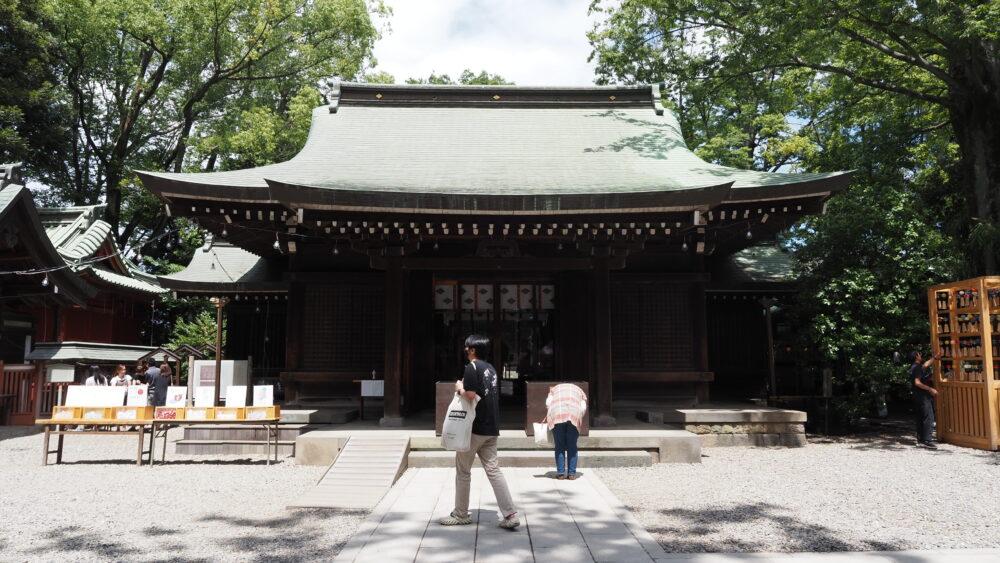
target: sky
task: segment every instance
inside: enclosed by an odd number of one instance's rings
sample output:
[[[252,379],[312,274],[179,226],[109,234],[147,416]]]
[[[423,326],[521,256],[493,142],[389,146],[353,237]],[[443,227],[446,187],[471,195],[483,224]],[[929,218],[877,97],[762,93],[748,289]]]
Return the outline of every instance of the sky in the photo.
[[[393,74],[397,83],[409,78],[425,78],[433,72],[457,78],[466,67],[478,74],[482,69],[524,86],[581,86],[594,84],[594,64],[586,62],[591,50],[586,37],[593,20],[587,14],[588,0],[385,0],[393,12],[388,21],[390,29],[375,46],[376,69]]]

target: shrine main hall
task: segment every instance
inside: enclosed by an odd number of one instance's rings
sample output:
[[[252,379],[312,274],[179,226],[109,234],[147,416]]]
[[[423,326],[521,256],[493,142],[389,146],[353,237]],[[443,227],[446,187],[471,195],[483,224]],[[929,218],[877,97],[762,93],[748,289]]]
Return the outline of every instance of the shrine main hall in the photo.
[[[453,381],[463,373],[462,341],[469,333],[485,333],[494,343],[488,358],[502,375],[502,403],[523,408],[526,382],[575,381],[588,383],[594,426],[611,426],[623,405],[680,397],[702,402],[729,389],[754,389],[771,345],[758,297],[790,291],[788,284],[762,276],[738,257],[774,255],[774,247],[758,247],[807,214],[821,214],[826,200],[849,184],[850,173],[771,173],[736,169],[703,162],[686,145],[677,119],[661,102],[660,86],[570,87],[394,85],[335,83],[327,105],[314,109],[307,145],[290,161],[246,170],[197,173],[139,172],[143,184],[161,199],[169,216],[190,218],[212,234],[185,270],[159,280],[177,295],[227,297],[227,359],[252,359],[254,379],[282,381],[286,404],[324,405],[357,395],[359,379],[384,378],[383,426],[401,425],[406,417],[435,407],[435,381]]]

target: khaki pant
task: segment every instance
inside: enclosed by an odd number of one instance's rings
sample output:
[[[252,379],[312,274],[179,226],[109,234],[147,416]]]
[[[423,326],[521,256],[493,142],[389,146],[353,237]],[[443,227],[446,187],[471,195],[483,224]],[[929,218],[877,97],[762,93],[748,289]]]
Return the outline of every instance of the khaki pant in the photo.
[[[477,454],[493,489],[502,516],[506,517],[516,512],[507,483],[498,464],[497,451],[497,436],[483,436],[472,433],[471,438],[471,448],[465,452],[456,452],[456,494],[454,516],[469,517],[469,501],[471,477],[471,469]]]

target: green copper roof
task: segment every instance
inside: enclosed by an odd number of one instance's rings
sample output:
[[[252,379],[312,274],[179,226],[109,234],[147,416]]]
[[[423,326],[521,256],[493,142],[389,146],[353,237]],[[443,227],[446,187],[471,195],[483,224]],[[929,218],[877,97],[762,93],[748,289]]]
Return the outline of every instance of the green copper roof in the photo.
[[[284,290],[284,285],[281,281],[280,272],[271,266],[268,261],[252,253],[223,241],[213,240],[210,236],[205,245],[196,250],[189,265],[183,271],[159,277],[159,283],[168,288],[182,291],[217,290],[224,288],[229,290],[274,292]]]
[[[702,161],[685,145],[677,119],[669,110],[658,113],[653,106],[589,107],[553,102],[535,107],[416,103],[378,103],[374,97],[365,103],[344,102],[315,109],[309,139],[300,153],[287,162],[241,171],[187,174],[141,173],[147,186],[167,197],[191,194],[191,186],[200,186],[199,198],[214,193],[228,199],[274,201],[278,199],[269,187],[294,186],[336,191],[495,196],[518,196],[668,192],[728,186],[728,201],[802,195],[804,185],[818,182],[807,193],[829,192],[846,184],[849,175],[762,173],[719,166]],[[378,86],[343,85],[357,97],[376,92]],[[383,87],[399,97],[420,91],[420,87]],[[467,94],[459,86],[441,93]],[[514,87],[498,91],[506,97],[516,91]],[[615,89],[592,89],[602,95]]]
[[[100,205],[50,208],[38,208],[38,214],[46,234],[62,258],[68,263],[72,264],[98,256],[98,252],[103,246],[114,256],[110,259],[86,265],[72,267],[73,271],[81,273],[88,273],[101,282],[122,288],[149,294],[157,294],[167,292],[164,288],[157,286],[155,276],[144,273],[122,255],[111,233],[111,225],[99,218],[104,206]]]

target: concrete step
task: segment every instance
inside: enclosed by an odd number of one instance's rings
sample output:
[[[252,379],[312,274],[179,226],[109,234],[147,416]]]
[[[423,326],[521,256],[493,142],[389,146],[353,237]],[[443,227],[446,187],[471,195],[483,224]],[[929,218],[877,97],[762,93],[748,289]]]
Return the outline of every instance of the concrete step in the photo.
[[[183,427],[183,439],[190,440],[248,440],[267,441],[267,429],[261,426],[235,425],[191,425]],[[277,433],[279,441],[294,440],[300,435],[308,431],[312,428],[304,424],[283,424],[277,426]]]
[[[262,440],[197,440],[183,439],[176,442],[176,453],[188,455],[221,455],[248,454],[267,454],[267,442]],[[278,440],[277,445],[277,454],[293,455],[295,448],[295,440]]]
[[[303,402],[305,403],[282,406],[282,422],[330,424],[341,424],[349,422],[358,418],[359,414],[357,407],[350,405],[327,405]]]
[[[617,467],[643,467],[650,466],[655,462],[654,455],[649,452],[636,450],[626,451],[579,451],[578,467],[584,468]],[[501,467],[554,467],[555,461],[552,449],[544,451],[510,450],[497,451]],[[454,467],[455,453],[451,451],[411,451],[408,458],[408,467],[426,467],[441,468]],[[481,466],[478,457],[474,466]]]

